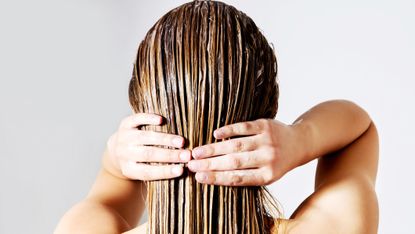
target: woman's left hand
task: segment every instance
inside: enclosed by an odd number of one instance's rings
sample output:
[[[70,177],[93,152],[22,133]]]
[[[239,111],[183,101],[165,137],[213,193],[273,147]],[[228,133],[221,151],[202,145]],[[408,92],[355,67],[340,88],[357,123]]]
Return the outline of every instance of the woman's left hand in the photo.
[[[282,177],[287,172],[302,164],[302,159],[305,153],[304,138],[301,128],[296,125],[287,125],[279,121],[272,119],[259,119],[259,120],[237,123],[225,126],[215,130],[213,135],[217,139],[223,139],[233,137],[239,137],[223,141],[197,147],[192,150],[192,155],[194,159],[188,162],[188,166],[190,170],[196,173],[196,180],[201,183],[232,186],[258,186],[270,184]]]

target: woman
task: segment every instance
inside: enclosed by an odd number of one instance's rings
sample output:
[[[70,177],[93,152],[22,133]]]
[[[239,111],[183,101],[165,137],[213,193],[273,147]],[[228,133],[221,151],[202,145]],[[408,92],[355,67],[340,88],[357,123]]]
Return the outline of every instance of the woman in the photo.
[[[149,32],[140,46],[133,78],[130,84],[130,102],[135,114],[122,121],[118,130],[109,140],[103,159],[103,167],[94,185],[86,199],[75,206],[63,217],[55,233],[145,233],[145,228],[162,233],[160,226],[166,226],[166,231],[179,226],[179,233],[199,233],[209,228],[210,233],[218,233],[221,226],[219,221],[236,219],[234,213],[249,213],[251,218],[235,225],[235,229],[220,231],[233,233],[377,233],[378,211],[376,195],[374,188],[378,156],[378,144],[376,128],[365,111],[352,102],[337,100],[319,104],[303,114],[290,126],[273,119],[277,109],[278,87],[275,81],[276,71],[276,61],[272,50],[251,19],[234,8],[219,2],[196,1],[179,7],[164,15]],[[190,188],[200,194],[199,198],[209,203],[207,197],[224,196],[206,192],[208,187],[199,184],[222,185],[238,197],[254,188],[275,182],[290,170],[319,158],[316,176],[314,193],[301,204],[288,220],[275,217],[278,222],[270,230],[257,228],[266,226],[266,207],[263,203],[262,189],[255,190],[251,195],[246,195],[249,205],[255,208],[238,211],[243,206],[228,208],[231,212],[217,211],[219,217],[200,216],[207,222],[195,225],[198,216],[188,214],[189,209],[212,215],[213,211],[200,206],[177,206],[179,197],[166,191],[180,181],[177,188]],[[146,181],[150,215],[149,224],[136,227],[144,208],[146,187],[142,181]],[[169,206],[160,205],[162,194],[170,198],[178,208],[168,213]],[[178,215],[181,211],[184,222],[179,219],[170,224],[162,218]],[[189,198],[193,194],[182,192],[182,196]]]

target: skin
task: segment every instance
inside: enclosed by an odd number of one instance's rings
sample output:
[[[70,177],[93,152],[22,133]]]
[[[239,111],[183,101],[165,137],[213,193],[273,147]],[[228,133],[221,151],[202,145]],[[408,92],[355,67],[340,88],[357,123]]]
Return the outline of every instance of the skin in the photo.
[[[162,124],[162,117],[151,114],[135,114],[122,121],[118,130],[109,140],[102,162],[102,168],[88,196],[65,214],[56,228],[55,233],[145,233],[145,224],[137,227],[138,222],[145,207],[145,187],[142,180],[173,178],[183,173],[183,166],[157,166],[135,163],[152,161],[165,162],[187,162],[189,169],[195,172],[197,180],[201,183],[236,186],[249,185],[266,185],[275,182],[288,172],[315,159],[319,160],[315,180],[315,190],[296,210],[288,220],[281,220],[282,225],[278,232],[297,233],[377,233],[378,221],[378,205],[375,188],[378,159],[378,138],[376,128],[369,116],[362,108],[351,102],[342,100],[335,100],[319,104],[303,114],[290,126],[276,120],[265,119],[229,125],[216,130],[213,135],[220,140],[235,136],[241,137],[199,147],[191,151],[183,149],[184,139],[179,136],[137,130],[137,126],[148,124]],[[152,144],[173,146],[177,149],[163,149],[146,146]]]

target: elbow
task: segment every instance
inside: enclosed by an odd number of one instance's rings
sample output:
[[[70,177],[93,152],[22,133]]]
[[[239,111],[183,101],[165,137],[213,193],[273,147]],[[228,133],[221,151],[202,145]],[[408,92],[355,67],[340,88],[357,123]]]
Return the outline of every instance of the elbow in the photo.
[[[373,121],[368,112],[361,106],[354,102],[350,100],[342,99],[336,99],[338,100],[333,100],[326,102],[332,105],[335,105],[340,108],[338,110],[345,113],[346,114],[352,118],[352,122],[360,126],[359,129],[361,129],[361,135],[369,129],[371,125],[374,125]]]

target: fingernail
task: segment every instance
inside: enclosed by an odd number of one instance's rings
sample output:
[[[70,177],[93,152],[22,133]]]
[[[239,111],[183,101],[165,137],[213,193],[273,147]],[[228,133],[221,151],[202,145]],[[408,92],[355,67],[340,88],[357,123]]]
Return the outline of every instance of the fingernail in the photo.
[[[197,181],[205,181],[207,180],[207,176],[206,173],[196,173],[195,177]]]
[[[182,173],[182,166],[176,166],[172,168],[172,173],[177,176],[181,175]]]
[[[179,156],[182,161],[186,161],[186,162],[190,160],[190,151],[184,151],[180,153]]]
[[[175,137],[172,141],[175,146],[179,147],[179,148],[183,146],[183,142],[184,143],[182,138],[178,137],[176,139]]]
[[[204,151],[203,148],[196,148],[192,150],[192,156],[195,158],[203,156]]]

